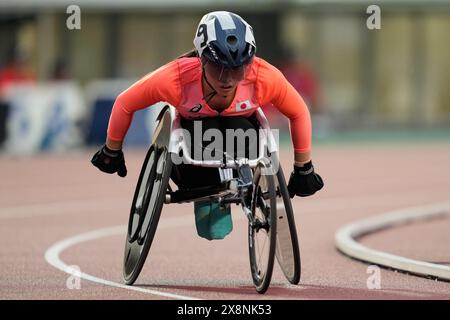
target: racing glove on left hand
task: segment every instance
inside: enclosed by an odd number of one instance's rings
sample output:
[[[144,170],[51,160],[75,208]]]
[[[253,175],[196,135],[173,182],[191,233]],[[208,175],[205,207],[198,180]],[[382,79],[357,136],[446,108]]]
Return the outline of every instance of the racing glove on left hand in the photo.
[[[290,177],[288,185],[288,189],[290,197],[292,198],[296,195],[302,197],[304,197],[312,195],[318,191],[323,188],[324,184],[322,178],[318,174],[314,172],[314,168],[311,161],[310,161],[302,167],[296,166],[294,164],[294,169]]]

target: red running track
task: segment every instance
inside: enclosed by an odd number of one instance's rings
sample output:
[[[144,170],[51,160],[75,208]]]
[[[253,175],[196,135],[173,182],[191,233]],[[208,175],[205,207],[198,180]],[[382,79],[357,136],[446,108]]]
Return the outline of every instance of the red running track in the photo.
[[[78,265],[83,273],[121,284],[125,227],[135,184],[145,151],[131,151],[126,153],[129,175],[124,179],[110,175],[102,174],[90,165],[91,152],[83,152],[66,155],[44,155],[22,158],[0,157],[0,241],[0,299],[170,299],[150,292],[159,292],[204,299],[450,299],[450,284],[381,269],[381,290],[367,290],[367,265],[342,255],[334,248],[334,233],[343,225],[366,217],[401,208],[430,204],[450,200],[450,145],[441,143],[424,145],[348,145],[315,147],[314,160],[317,169],[324,179],[327,187],[319,194],[308,198],[296,198],[293,202],[299,237],[302,262],[302,278],[299,286],[289,286],[276,265],[271,286],[265,295],[258,295],[252,285],[248,257],[246,222],[240,209],[233,206],[234,231],[225,240],[209,242],[196,236],[192,204],[166,205],[163,210],[161,221],[166,227],[159,228],[148,260],[136,284],[147,291],[138,292],[81,279],[81,289],[68,289],[66,283],[69,275],[50,265],[44,258],[47,249],[62,240],[87,232],[123,224],[123,233],[74,244],[61,253],[60,258],[68,265]],[[450,253],[446,244],[450,243],[449,220],[438,220],[379,232],[362,239],[363,244],[388,252],[419,260],[450,264]],[[291,154],[283,151],[282,163],[286,176],[291,168]],[[428,165],[423,166],[424,154]]]

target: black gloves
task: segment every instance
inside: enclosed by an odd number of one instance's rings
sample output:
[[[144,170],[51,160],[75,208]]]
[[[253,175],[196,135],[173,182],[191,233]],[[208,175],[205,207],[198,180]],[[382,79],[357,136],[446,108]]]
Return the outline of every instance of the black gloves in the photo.
[[[122,150],[113,150],[109,149],[105,144],[100,150],[96,152],[91,161],[92,164],[102,171],[107,173],[112,174],[116,172],[121,177],[125,177],[127,174],[127,169],[125,165],[125,161],[124,156]]]
[[[314,172],[314,168],[311,161],[310,161],[302,167],[294,166],[294,170],[291,174],[288,185],[288,189],[290,197],[292,198],[296,195],[299,196],[304,197],[312,195],[316,192],[323,188],[324,184],[322,178],[318,174]]]

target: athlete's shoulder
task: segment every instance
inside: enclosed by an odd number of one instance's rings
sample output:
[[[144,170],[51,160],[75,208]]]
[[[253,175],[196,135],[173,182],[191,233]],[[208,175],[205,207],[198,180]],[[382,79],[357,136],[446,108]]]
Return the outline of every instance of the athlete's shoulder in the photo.
[[[268,62],[264,59],[260,57],[257,57],[255,56],[252,63],[254,64],[258,67],[262,65],[266,65],[270,63]]]
[[[201,64],[200,60],[196,57],[185,57],[183,58],[179,58],[174,61],[176,61],[178,65],[180,81],[182,85],[198,80],[198,79],[201,75],[202,70],[201,68]]]
[[[159,82],[160,79],[165,79],[168,81],[177,81],[179,74],[179,68],[178,64],[175,59],[174,61],[169,62],[150,72],[144,76],[141,80],[147,82],[147,81],[151,81],[156,78]]]
[[[277,97],[285,90],[288,82],[287,81],[280,70],[272,64],[261,58],[255,58],[253,62],[254,66],[252,66],[252,72],[255,76],[254,75],[254,80],[257,96],[260,103],[264,104],[270,101],[272,101]]]
[[[141,79],[146,82],[151,79],[160,80],[166,83],[172,83],[170,84],[177,83],[183,85],[198,79],[201,75],[201,66],[200,62],[198,58],[179,58],[171,61],[163,65],[157,69],[149,73]]]
[[[272,77],[276,77],[277,78],[281,75],[281,71],[276,67],[264,59],[262,58],[256,58],[255,61],[257,69],[257,75],[260,77],[268,78]]]

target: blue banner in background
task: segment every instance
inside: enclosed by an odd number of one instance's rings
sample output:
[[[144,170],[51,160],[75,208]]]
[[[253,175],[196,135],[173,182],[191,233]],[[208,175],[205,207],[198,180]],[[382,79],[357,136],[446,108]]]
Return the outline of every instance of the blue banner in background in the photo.
[[[105,143],[106,139],[109,120],[114,103],[117,96],[131,85],[136,80],[115,79],[117,80],[99,80],[91,82],[87,87],[85,91],[87,96],[87,106],[89,111],[85,139],[86,144],[90,146],[99,146]],[[151,141],[151,136],[155,126],[154,122],[159,112],[165,104],[163,103],[158,103],[133,113],[133,119],[125,137],[124,143],[124,147],[148,147]]]
[[[37,85],[18,85],[11,88],[6,98],[9,109],[6,127],[7,131],[7,137],[5,143],[5,151],[14,154],[30,154],[42,151],[50,151],[67,150],[83,146],[83,134],[81,124],[86,117],[86,108],[81,91],[77,85],[70,82],[60,82]]]
[[[154,128],[154,123],[158,113],[164,104],[157,104],[138,111],[134,113],[132,122],[124,140],[124,146],[137,147],[145,147],[149,146]],[[92,106],[88,106],[92,109],[92,116],[88,128],[88,133],[86,139],[86,145],[96,146],[104,144],[106,140],[108,124],[115,98],[108,99],[103,97],[98,99],[94,99]]]
[[[4,143],[4,150],[9,153],[20,155],[31,154],[43,151],[69,150],[86,146],[98,146],[105,143],[110,115],[117,95],[129,86],[129,82],[107,81],[96,81],[83,91],[75,84],[71,82],[48,83],[36,85],[18,85],[12,88],[8,94],[3,111],[8,110],[7,114],[4,118],[6,126],[6,139]],[[124,147],[149,147],[155,124],[155,119],[165,103],[159,103],[134,113],[133,120],[125,138]]]
[[[108,123],[114,101],[113,98],[100,98],[92,102],[94,103],[89,107],[92,113],[91,119],[88,125],[88,133],[86,139],[86,143],[89,145],[100,145],[105,143],[107,131]]]

